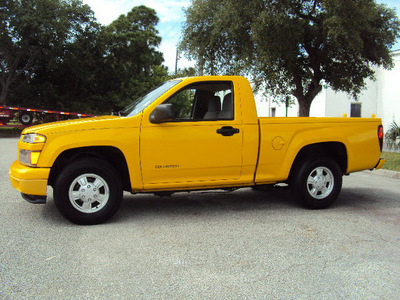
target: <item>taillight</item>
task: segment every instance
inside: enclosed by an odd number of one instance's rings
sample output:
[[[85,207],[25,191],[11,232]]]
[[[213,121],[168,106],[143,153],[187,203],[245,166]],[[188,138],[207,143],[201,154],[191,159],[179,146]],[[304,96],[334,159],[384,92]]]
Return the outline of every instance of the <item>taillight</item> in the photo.
[[[382,152],[383,142],[383,127],[384,126],[380,125],[378,127],[378,138],[380,147],[380,151]]]

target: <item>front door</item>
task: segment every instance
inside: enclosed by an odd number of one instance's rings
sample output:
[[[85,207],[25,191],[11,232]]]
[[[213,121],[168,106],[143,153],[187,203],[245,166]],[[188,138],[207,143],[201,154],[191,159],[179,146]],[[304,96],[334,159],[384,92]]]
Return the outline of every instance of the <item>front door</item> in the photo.
[[[232,82],[220,81],[214,82],[205,82],[187,86],[164,102],[173,104],[176,117],[174,120],[160,124],[152,124],[147,120],[143,120],[140,145],[142,169],[142,176],[145,189],[180,188],[197,186],[204,187],[215,185],[216,181],[228,185],[241,177],[242,164],[242,129],[241,122],[234,117],[240,115],[236,110],[234,90]]]

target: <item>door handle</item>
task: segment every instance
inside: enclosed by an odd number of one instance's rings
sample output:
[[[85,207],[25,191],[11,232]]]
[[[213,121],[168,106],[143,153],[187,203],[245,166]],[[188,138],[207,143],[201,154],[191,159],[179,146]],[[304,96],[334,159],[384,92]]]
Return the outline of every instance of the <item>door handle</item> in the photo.
[[[224,126],[221,128],[216,130],[217,134],[220,134],[224,136],[233,136],[235,134],[240,132],[240,130],[236,128],[234,128],[230,126]]]

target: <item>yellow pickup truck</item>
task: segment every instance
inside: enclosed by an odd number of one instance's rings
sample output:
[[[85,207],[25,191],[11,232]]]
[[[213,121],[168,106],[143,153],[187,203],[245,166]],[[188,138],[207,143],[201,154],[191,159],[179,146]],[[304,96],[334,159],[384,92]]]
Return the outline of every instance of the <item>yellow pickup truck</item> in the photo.
[[[382,148],[383,130],[380,118],[257,118],[256,108],[250,84],[245,78],[237,76],[204,76],[170,80],[134,102],[123,111],[120,116],[107,116],[45,124],[25,129],[18,144],[18,160],[13,163],[9,172],[12,185],[31,203],[46,203],[47,185],[53,186],[53,196],[56,206],[67,219],[77,224],[94,224],[104,222],[113,216],[121,204],[123,192],[167,194],[177,191],[264,186],[283,182],[288,184],[296,200],[305,207],[315,209],[326,208],[334,202],[341,189],[343,175],[362,170],[380,168],[384,162],[380,157]]]

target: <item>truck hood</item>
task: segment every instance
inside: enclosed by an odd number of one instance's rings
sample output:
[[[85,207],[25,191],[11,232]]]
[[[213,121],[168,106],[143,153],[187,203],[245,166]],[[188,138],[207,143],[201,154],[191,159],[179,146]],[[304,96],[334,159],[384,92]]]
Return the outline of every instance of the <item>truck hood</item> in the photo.
[[[30,127],[23,130],[22,134],[34,133],[47,134],[51,134],[63,132],[75,131],[88,130],[107,129],[111,128],[132,127],[136,127],[135,125],[139,126],[140,118],[136,117],[130,118],[121,117],[117,116],[99,116],[101,117],[86,118],[63,121],[56,122],[43,124]],[[139,122],[134,121],[136,118]]]

